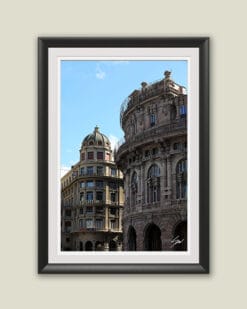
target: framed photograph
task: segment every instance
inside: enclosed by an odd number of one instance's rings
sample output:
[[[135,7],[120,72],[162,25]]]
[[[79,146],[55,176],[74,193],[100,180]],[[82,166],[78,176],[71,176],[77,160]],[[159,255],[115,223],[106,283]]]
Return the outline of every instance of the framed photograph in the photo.
[[[65,273],[131,273],[135,274],[190,273],[209,273],[209,37],[95,38],[83,37],[40,37],[38,41],[38,274]]]

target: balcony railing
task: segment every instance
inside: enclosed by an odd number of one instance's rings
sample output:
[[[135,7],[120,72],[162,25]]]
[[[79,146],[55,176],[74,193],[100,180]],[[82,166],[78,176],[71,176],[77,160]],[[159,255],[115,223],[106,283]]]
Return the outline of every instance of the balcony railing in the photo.
[[[125,203],[121,202],[108,200],[82,200],[84,201],[80,201],[80,205],[89,205],[87,206],[94,205],[106,205],[104,204],[115,206],[121,205],[121,206]]]
[[[94,227],[88,228],[84,227],[80,227],[76,228],[76,226],[71,232],[75,233],[78,232],[101,232],[99,231],[104,232],[110,231],[113,232],[119,232],[119,228],[116,226],[117,227],[112,227],[106,228],[103,226],[101,227]]]
[[[187,205],[187,200],[186,198],[184,199],[174,199],[157,202],[151,203],[147,203],[140,205],[136,205],[132,206],[128,205],[125,204],[125,208],[124,217],[129,215],[131,213],[143,212],[148,211],[153,211],[163,209],[175,208],[186,209]]]
[[[133,144],[139,143],[144,141],[148,139],[151,139],[162,134],[173,132],[177,130],[186,129],[187,127],[187,123],[186,118],[181,118],[181,119],[173,121],[172,123],[164,125],[151,128],[141,132],[138,134],[134,135],[127,141],[124,140],[122,145],[118,148],[117,154],[121,153],[121,152],[126,150],[127,148]]]
[[[121,105],[120,112],[120,122],[122,127],[122,123],[124,116],[125,112],[135,106],[151,98],[167,93],[172,93],[176,95],[183,94],[181,93],[186,93],[184,87],[180,87],[180,86],[173,82],[169,86],[165,88],[164,85],[163,80],[158,80],[148,85],[148,86],[143,92],[142,89],[136,90],[135,94],[126,98]]]
[[[80,205],[91,205],[96,204],[101,205],[105,203],[104,200],[82,200],[84,201],[80,201]]]
[[[117,174],[114,175],[109,172],[108,173],[106,172],[102,173],[87,173],[79,174],[76,176],[74,176],[73,180],[77,178],[90,177],[98,177],[96,176],[102,177],[106,177],[121,178],[121,176]]]

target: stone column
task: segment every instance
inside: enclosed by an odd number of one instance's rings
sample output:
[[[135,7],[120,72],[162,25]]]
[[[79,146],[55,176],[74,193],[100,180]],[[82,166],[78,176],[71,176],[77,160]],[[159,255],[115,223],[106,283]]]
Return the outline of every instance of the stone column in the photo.
[[[105,230],[108,230],[109,228],[109,210],[108,206],[105,206]]]
[[[105,186],[105,190],[104,194],[105,194],[104,198],[106,203],[108,203],[110,197],[109,194],[110,196],[109,186],[108,182]]]
[[[167,159],[167,187],[169,191],[169,194],[167,195],[171,196],[172,192],[171,193],[172,189],[172,161],[171,156],[168,156]]]
[[[160,163],[161,165],[160,182],[160,199],[161,205],[163,205],[165,197],[166,188],[165,171],[165,161],[163,160],[162,159]]]
[[[124,188],[125,200],[127,200],[128,196],[128,184],[129,176],[127,172],[126,171],[125,177]]]
[[[140,166],[140,180],[139,178],[140,186],[139,191],[141,198],[141,205],[142,207],[145,202],[145,182],[144,167],[142,163]]]
[[[130,192],[129,183],[129,177],[130,179],[128,172],[127,172],[125,177],[126,179],[124,186],[125,192],[125,206],[128,211],[130,208],[130,199],[129,190]]]
[[[168,184],[167,183],[167,160],[165,157],[164,162],[164,187],[166,188]]]
[[[119,212],[119,230],[121,233],[122,229],[122,209],[120,206],[118,210]]]

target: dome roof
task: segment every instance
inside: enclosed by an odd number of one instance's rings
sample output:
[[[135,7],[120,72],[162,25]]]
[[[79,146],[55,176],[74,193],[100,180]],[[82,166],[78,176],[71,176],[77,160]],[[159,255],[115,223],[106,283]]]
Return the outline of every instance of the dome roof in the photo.
[[[110,147],[110,142],[107,136],[103,134],[99,131],[99,127],[97,126],[96,126],[93,133],[87,135],[84,139],[82,143],[82,146],[93,145],[101,146]]]

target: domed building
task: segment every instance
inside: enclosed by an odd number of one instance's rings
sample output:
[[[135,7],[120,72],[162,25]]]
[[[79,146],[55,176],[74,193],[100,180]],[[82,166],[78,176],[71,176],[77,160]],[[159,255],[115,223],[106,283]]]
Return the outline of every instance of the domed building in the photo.
[[[107,251],[122,250],[122,222],[123,204],[124,200],[123,195],[123,183],[122,174],[117,168],[113,158],[110,141],[105,135],[100,132],[98,127],[95,127],[94,131],[83,139],[80,151],[80,159],[78,163],[71,167],[71,169],[61,180],[61,249],[65,251]]]
[[[124,177],[125,200],[123,222],[124,251],[160,251],[187,250],[187,100],[186,89],[171,79],[171,72],[166,71],[163,79],[150,84],[143,82],[140,89],[133,91],[122,105],[120,119],[125,139],[123,143],[119,148],[116,155],[117,166],[122,170]]]

